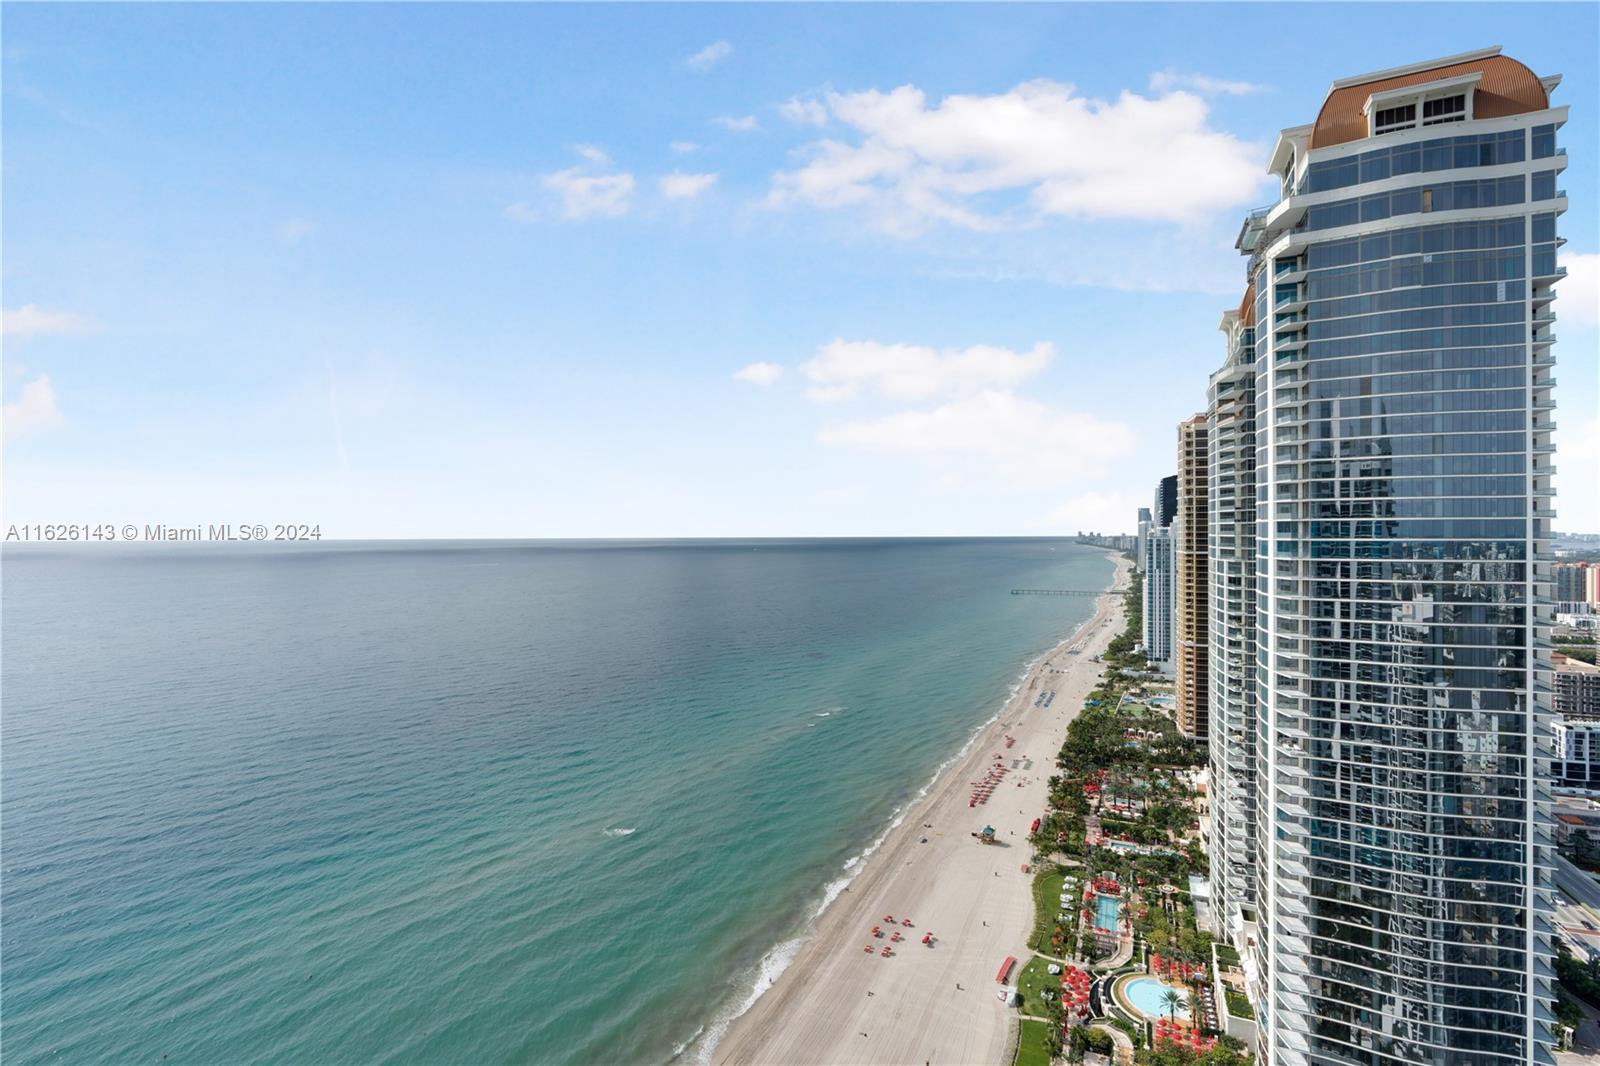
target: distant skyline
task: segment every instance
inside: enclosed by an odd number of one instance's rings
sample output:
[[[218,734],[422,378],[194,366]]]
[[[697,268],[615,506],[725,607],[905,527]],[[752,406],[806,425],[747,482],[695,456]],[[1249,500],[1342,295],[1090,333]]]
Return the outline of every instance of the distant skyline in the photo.
[[[1571,147],[1558,331],[1558,529],[1600,532],[1600,248],[1595,4],[1488,4],[1383,8],[1409,32],[1377,35],[1352,5],[846,6],[6,5],[3,23],[5,522],[308,522],[334,538],[979,535],[1129,532],[1160,477],[1176,470],[1177,422],[1204,408],[1206,377],[1224,357],[1217,319],[1242,293],[1245,263],[1232,247],[1243,213],[1275,198],[1264,167],[1277,130],[1313,120],[1331,80],[1492,44],[1562,83],[1552,99],[1573,109],[1561,142]],[[1312,50],[1240,47],[1286,37],[1317,43]]]

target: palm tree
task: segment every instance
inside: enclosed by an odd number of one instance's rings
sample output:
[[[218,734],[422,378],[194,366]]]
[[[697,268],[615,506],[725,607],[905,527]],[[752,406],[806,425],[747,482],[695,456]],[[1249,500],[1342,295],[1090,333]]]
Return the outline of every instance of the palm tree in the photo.
[[[1177,991],[1171,988],[1164,988],[1161,994],[1160,1000],[1162,1007],[1169,1011],[1169,1020],[1174,1021],[1176,1010],[1185,1005],[1185,997]]]

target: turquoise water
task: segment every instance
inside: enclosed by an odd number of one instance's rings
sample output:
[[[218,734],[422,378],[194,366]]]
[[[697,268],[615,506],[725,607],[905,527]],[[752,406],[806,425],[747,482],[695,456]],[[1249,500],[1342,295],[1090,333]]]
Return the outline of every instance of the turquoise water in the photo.
[[[1166,1017],[1169,1013],[1162,1000],[1163,993],[1169,989],[1182,991],[1151,977],[1139,977],[1127,982],[1121,989],[1122,993],[1135,1008],[1150,1018]],[[1177,1009],[1177,1016],[1182,1017],[1187,1009],[1187,997],[1185,996]]]
[[[1120,901],[1117,896],[1106,894],[1098,894],[1096,898],[1095,911],[1097,928],[1109,931],[1116,931],[1118,927],[1118,920],[1120,912]]]
[[[305,545],[295,550],[170,547],[4,551],[4,711],[0,739],[5,1055],[7,1063],[636,1062],[698,1057],[725,1018],[787,958],[791,941],[871,840],[997,706],[1025,663],[1089,616],[1088,598],[1009,596],[1010,587],[1104,587],[1112,571],[1105,554],[1057,540]]]

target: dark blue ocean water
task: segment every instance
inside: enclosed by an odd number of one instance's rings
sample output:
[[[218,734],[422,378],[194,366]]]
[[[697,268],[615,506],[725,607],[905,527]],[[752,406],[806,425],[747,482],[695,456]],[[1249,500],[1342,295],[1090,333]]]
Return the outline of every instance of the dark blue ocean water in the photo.
[[[197,545],[11,549],[3,552],[3,718],[0,722],[0,984],[5,1062],[338,1063],[595,1063],[693,1058],[761,978],[777,969],[830,886],[1001,701],[1025,664],[1088,616],[1092,600],[1008,595],[1012,586],[1103,588],[1112,568],[1104,553],[1052,540],[817,541],[368,544],[223,549]]]

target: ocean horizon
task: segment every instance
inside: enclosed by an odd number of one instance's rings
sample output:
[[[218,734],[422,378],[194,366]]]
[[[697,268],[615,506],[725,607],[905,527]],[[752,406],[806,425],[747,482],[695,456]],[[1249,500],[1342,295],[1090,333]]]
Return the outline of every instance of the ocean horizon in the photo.
[[[807,925],[909,802],[1001,706],[1029,663],[1091,616],[1092,598],[1011,596],[1013,587],[1104,589],[1113,569],[1104,551],[1052,537],[410,542],[327,542],[286,546],[5,546],[5,713],[1,733],[6,1058],[19,1063],[119,1061],[134,1056],[180,1062],[655,1062],[701,1059],[726,1023],[779,973]]]

